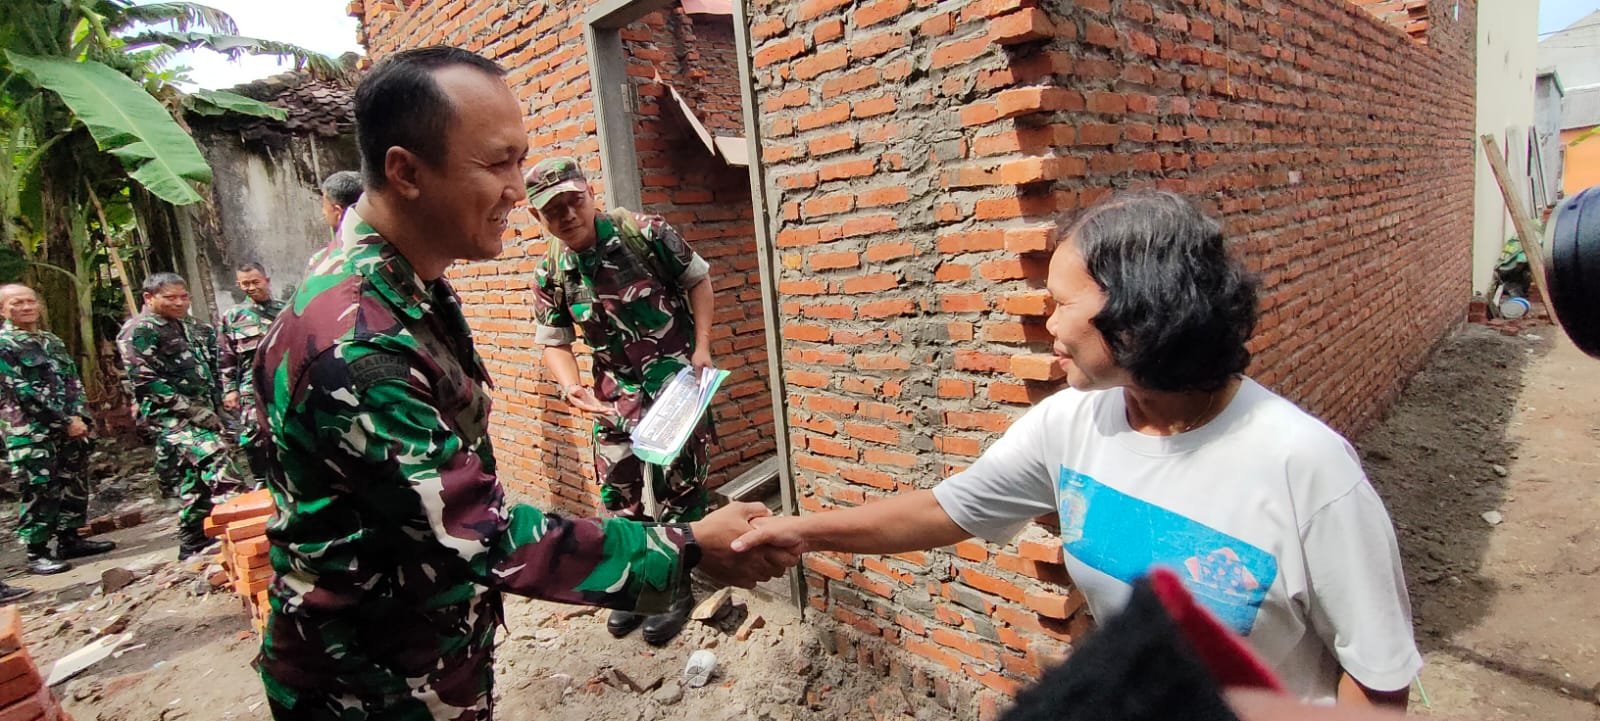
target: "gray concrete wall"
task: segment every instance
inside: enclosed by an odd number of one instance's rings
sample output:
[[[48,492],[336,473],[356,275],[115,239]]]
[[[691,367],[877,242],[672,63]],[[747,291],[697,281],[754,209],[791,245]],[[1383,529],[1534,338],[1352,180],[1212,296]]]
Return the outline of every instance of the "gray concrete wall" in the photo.
[[[222,312],[246,300],[235,285],[233,268],[251,260],[266,266],[276,297],[286,297],[301,282],[308,257],[329,240],[329,230],[321,213],[319,181],[334,171],[359,168],[358,155],[353,134],[329,138],[312,135],[294,135],[271,147],[256,143],[246,144],[231,132],[197,130],[197,138],[214,174],[211,208],[199,214],[193,239],[197,257],[186,271],[197,296],[207,295],[210,307]]]

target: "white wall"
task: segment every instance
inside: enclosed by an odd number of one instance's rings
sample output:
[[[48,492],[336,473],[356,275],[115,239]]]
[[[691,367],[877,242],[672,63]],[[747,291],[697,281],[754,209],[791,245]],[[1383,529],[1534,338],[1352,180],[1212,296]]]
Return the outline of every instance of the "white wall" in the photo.
[[[1525,205],[1529,202],[1527,149],[1529,129],[1534,123],[1534,99],[1538,46],[1538,0],[1480,0],[1478,5],[1477,40],[1477,136],[1472,139],[1477,152],[1476,193],[1473,256],[1473,286],[1475,291],[1486,290],[1502,245],[1515,231],[1478,139],[1485,134],[1493,134],[1508,157],[1508,164]]]

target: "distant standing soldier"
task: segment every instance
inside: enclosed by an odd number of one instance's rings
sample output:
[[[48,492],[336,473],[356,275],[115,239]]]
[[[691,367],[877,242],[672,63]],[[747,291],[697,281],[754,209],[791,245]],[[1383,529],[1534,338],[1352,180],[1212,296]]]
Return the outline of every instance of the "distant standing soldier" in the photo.
[[[8,460],[22,497],[18,533],[27,550],[29,572],[54,575],[72,567],[64,560],[111,551],[115,543],[81,539],[77,530],[86,523],[88,492],[88,462],[92,447],[89,419],[76,366],[60,338],[39,328],[40,306],[36,292],[22,284],[0,285],[0,310],[6,319],[0,327],[0,428],[4,429]],[[57,542],[53,553],[48,545],[52,538]]]
[[[267,445],[255,417],[255,395],[252,383],[252,366],[256,351],[271,324],[286,304],[272,297],[270,281],[261,264],[252,262],[240,266],[236,272],[236,282],[247,297],[247,301],[231,309],[224,315],[219,327],[219,370],[222,380],[224,409],[237,414],[240,420],[239,444],[246,454],[255,483],[259,484],[265,481]]]
[[[360,172],[346,170],[335,172],[327,177],[321,185],[322,197],[322,213],[331,230],[331,236],[328,244],[314,253],[308,262],[308,269],[313,274],[326,272],[332,268],[317,270],[340,246],[340,227],[346,214],[361,198],[363,191],[363,183]]]
[[[161,497],[165,499],[174,499],[178,497],[176,482],[179,476],[178,461],[169,446],[158,442],[159,438],[140,414],[139,407],[127,361],[133,354],[129,340],[134,327],[148,307],[141,307],[140,311],[128,317],[120,327],[115,342],[118,356],[123,362],[121,380],[125,396],[130,399],[130,414],[133,418],[140,438],[147,443],[155,442],[156,446],[153,472]]]
[[[176,485],[184,504],[180,514],[179,560],[184,560],[210,545],[203,532],[203,522],[212,509],[211,495],[227,463],[220,406],[216,333],[210,326],[189,319],[190,296],[184,279],[170,272],[149,275],[142,287],[145,309],[130,326],[123,349],[141,420],[151,425],[158,437],[157,459],[166,453],[173,464],[167,468],[157,467],[157,472],[176,473]]]

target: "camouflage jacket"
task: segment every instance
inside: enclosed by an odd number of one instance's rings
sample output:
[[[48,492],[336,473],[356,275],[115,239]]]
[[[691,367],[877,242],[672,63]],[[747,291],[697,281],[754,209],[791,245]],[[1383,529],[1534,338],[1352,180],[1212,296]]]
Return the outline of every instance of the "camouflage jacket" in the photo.
[[[221,387],[217,370],[217,338],[214,328],[188,318],[174,321],[146,309],[135,317],[119,336],[118,344],[139,410],[140,418],[168,430],[190,424],[219,431],[221,423],[219,412]]]
[[[687,591],[684,527],[608,519],[571,519],[505,500],[488,434],[489,378],[477,354],[456,294],[445,279],[424,283],[401,254],[365,222],[354,222],[331,272],[310,275],[269,332],[256,357],[257,416],[269,429],[274,451],[268,479],[279,512],[267,529],[276,579],[270,591],[272,613],[258,662],[272,696],[291,704],[299,688],[373,695],[436,692],[444,705],[464,709],[487,698],[501,591],[564,602],[656,612]]]
[[[47,330],[24,331],[5,321],[0,327],[0,428],[5,432],[5,448],[17,448],[64,439],[67,425],[73,417],[88,418],[84,405],[84,394],[76,366],[62,341]]]
[[[245,403],[254,397],[251,379],[251,370],[256,350],[273,321],[285,306],[284,301],[269,299],[265,304],[248,301],[229,310],[224,316],[218,328],[219,342],[219,371],[224,395],[238,392]]]
[[[676,289],[689,289],[709,277],[709,264],[689,247],[680,234],[658,216],[637,215],[639,228],[666,268],[678,275],[675,279],[660,278],[650,265],[628,248],[608,215],[602,214],[596,218],[597,242],[584,252],[554,247],[535,269],[533,295],[537,342],[544,345],[570,345],[576,338],[575,328],[580,329],[593,354],[596,396],[602,401],[616,404],[620,417],[599,422],[603,430],[627,431],[666,382],[689,363],[695,340],[693,316],[685,295]]]

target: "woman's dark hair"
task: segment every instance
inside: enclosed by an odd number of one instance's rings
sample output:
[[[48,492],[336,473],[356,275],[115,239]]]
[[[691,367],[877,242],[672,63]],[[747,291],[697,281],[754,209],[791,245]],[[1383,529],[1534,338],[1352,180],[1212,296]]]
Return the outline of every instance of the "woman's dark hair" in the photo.
[[[1092,319],[1111,349],[1115,363],[1130,373],[1138,385],[1149,390],[1173,392],[1218,390],[1249,365],[1251,356],[1245,345],[1254,330],[1257,316],[1257,282],[1228,251],[1219,224],[1182,196],[1162,191],[1121,192],[1081,212],[1057,237],[1074,244],[1086,263],[1088,271],[1106,295],[1105,307]]]
[[[493,61],[462,49],[443,46],[433,46],[399,52],[378,62],[359,84],[354,95],[357,140],[362,162],[362,173],[367,187],[376,189],[385,187],[384,160],[389,148],[399,146],[412,152],[428,163],[436,165],[445,159],[448,131],[457,111],[433,77],[434,71],[453,66],[473,67],[495,77],[504,77],[504,70]]]
[[[363,192],[363,182],[361,174],[355,171],[344,170],[333,173],[323,180],[320,187],[322,193],[332,204],[341,208],[349,208],[358,202]]]

